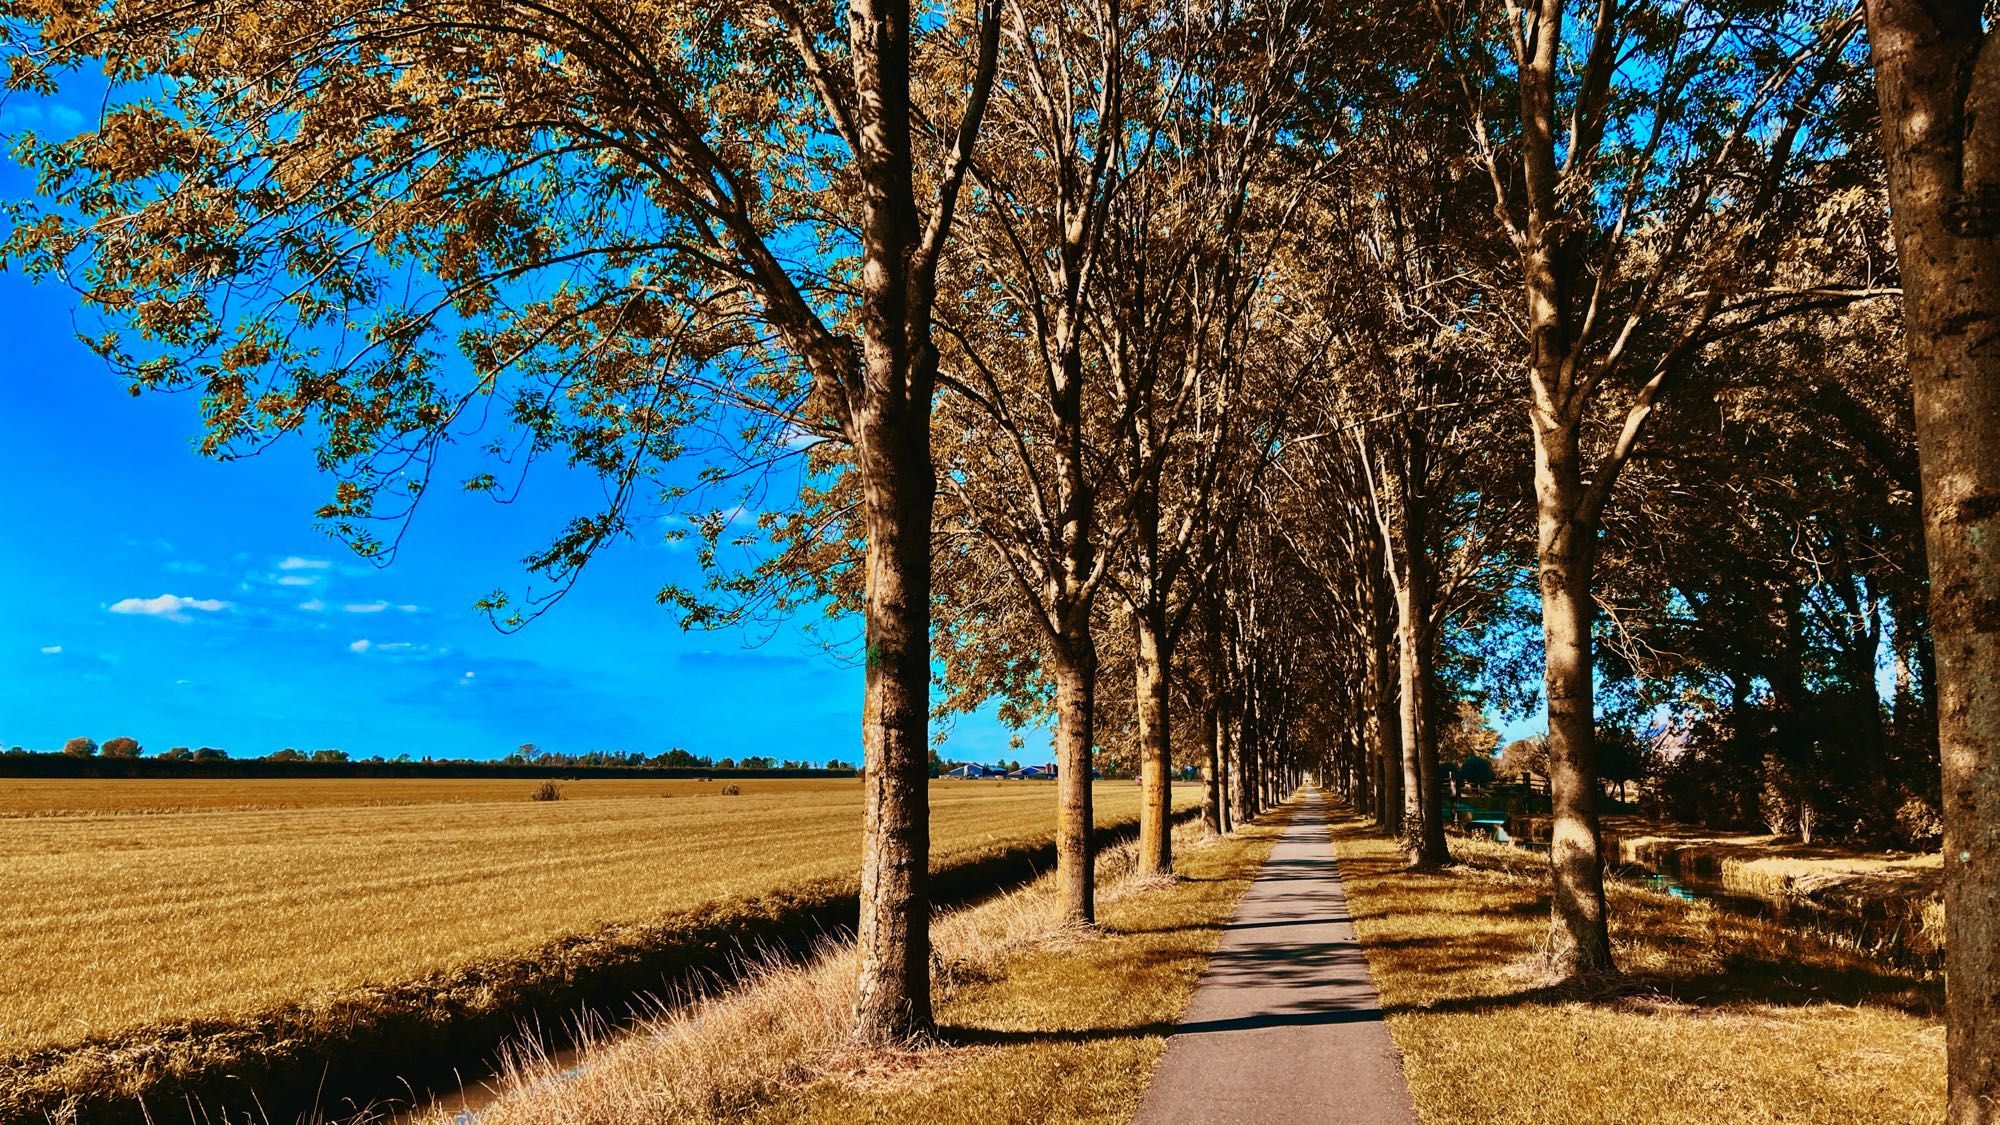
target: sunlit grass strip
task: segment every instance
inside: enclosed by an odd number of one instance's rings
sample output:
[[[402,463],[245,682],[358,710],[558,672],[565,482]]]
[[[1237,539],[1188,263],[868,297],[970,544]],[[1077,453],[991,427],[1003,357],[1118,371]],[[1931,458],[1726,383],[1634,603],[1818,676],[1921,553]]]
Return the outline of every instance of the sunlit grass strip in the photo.
[[[1775,924],[1622,886],[1611,888],[1614,948],[1625,976],[1585,986],[1553,984],[1540,967],[1549,916],[1544,874],[1455,867],[1436,874],[1406,873],[1400,851],[1349,823],[1333,828],[1349,901],[1420,1111],[1427,1121],[1687,1123],[1750,1122],[1936,1122],[1944,1114],[1944,1059],[1939,987]]]
[[[536,1125],[572,1121],[650,1122],[882,1120],[965,1123],[1129,1121],[1164,1044],[1245,888],[1275,841],[1277,829],[1257,826],[1236,837],[1202,843],[1199,826],[1184,826],[1175,836],[1181,881],[1131,879],[1132,844],[1101,857],[1100,933],[1086,934],[1063,927],[1051,878],[944,918],[935,930],[940,1043],[906,1052],[856,1052],[845,1043],[854,993],[851,951],[839,947],[805,968],[769,967],[745,988],[656,1018],[637,1032],[607,1039],[581,1057],[551,1060],[530,1050],[514,1056],[501,1099],[478,1112],[479,1125]],[[433,1125],[455,1120],[449,1103],[432,1118]]]

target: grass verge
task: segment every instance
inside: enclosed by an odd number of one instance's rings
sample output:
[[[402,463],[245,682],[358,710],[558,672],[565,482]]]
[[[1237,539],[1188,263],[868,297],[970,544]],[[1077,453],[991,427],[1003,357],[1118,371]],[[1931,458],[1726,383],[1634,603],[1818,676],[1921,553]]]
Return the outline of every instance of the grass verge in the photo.
[[[1130,879],[1131,845],[1112,850],[1101,859],[1100,929],[1082,934],[1059,925],[1052,879],[942,918],[936,928],[938,1043],[905,1052],[856,1052],[844,1040],[853,996],[852,951],[834,948],[809,967],[768,969],[749,987],[663,1015],[635,1033],[607,1040],[578,1060],[516,1056],[504,1095],[478,1112],[479,1125],[555,1122],[755,1121],[767,1125],[811,1121],[923,1121],[928,1124],[1129,1121],[1160,1053],[1239,900],[1275,841],[1279,827],[1257,824],[1230,838],[1200,842],[1198,825],[1176,832],[1178,879]],[[434,1120],[453,1120],[449,1104]]]
[[[1433,874],[1407,873],[1395,845],[1347,821],[1332,828],[1349,902],[1420,1112],[1426,1121],[1687,1123],[1744,1122],[1936,1122],[1945,1112],[1941,989],[1937,982],[1874,963],[1863,954],[1767,921],[1620,885],[1609,887],[1614,950],[1624,975],[1588,985],[1555,983],[1541,969],[1549,908],[1545,869],[1511,871],[1455,866]]]

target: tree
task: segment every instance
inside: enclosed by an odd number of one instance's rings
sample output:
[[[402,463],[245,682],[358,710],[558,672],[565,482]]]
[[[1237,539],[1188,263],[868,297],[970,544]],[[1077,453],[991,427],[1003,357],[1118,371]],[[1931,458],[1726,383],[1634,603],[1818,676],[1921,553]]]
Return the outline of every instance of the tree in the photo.
[[[1450,723],[1440,723],[1438,733],[1439,753],[1442,758],[1453,761],[1476,758],[1490,763],[1493,755],[1500,745],[1501,736],[1491,725],[1483,708],[1470,700],[1460,699],[1455,705]]]
[[[95,756],[98,752],[99,747],[95,740],[85,737],[76,737],[68,740],[64,745],[62,753],[67,756],[74,758],[89,758]]]
[[[343,763],[349,761],[349,756],[346,751],[337,749],[320,749],[312,752],[309,760],[316,763]]]
[[[262,760],[274,762],[301,762],[309,760],[308,755],[294,748],[288,747],[266,754]]]
[[[1463,783],[1471,785],[1490,785],[1496,778],[1492,757],[1485,754],[1473,754],[1462,757],[1457,767],[1458,776]]]
[[[1956,1125],[1978,1125],[2000,1117],[2000,917],[1992,907],[2000,895],[2000,664],[2000,426],[2000,191],[2000,35],[1983,25],[1979,0],[1867,0],[1866,13],[1904,297],[1906,354],[1914,391],[1938,693],[1937,708],[1944,806],[1944,900],[1950,936],[1946,951],[1948,1119]]]
[[[1527,774],[1548,778],[1552,772],[1548,735],[1537,735],[1508,743],[1499,753],[1498,767],[1503,775],[1516,775]]]
[[[160,756],[162,760],[175,761],[189,761],[194,760],[195,754],[190,748],[183,746],[177,746],[171,748]]]
[[[228,760],[229,756],[225,750],[217,748],[204,746],[193,752],[193,760],[207,762]]]
[[[8,256],[77,281],[86,303],[117,324],[93,342],[138,388],[203,387],[206,452],[225,457],[299,429],[322,434],[321,462],[341,478],[320,517],[370,557],[391,554],[374,521],[400,518],[421,498],[440,449],[491,408],[516,428],[491,446],[501,460],[464,486],[505,497],[509,454],[558,450],[607,479],[605,508],[576,516],[530,565],[553,589],[483,600],[504,627],[519,627],[567,590],[596,551],[627,534],[632,499],[660,462],[679,453],[678,428],[704,412],[732,431],[754,413],[775,445],[797,429],[833,432],[847,447],[866,538],[865,809],[856,1034],[865,1041],[897,1040],[929,1026],[927,743],[934,287],[1000,52],[998,0],[915,16],[904,0],[853,0],[840,13],[786,3],[619,5],[591,1],[279,0],[246,21],[225,4],[117,0],[80,12],[56,0],[30,0],[7,9],[9,82],[45,90],[107,58],[123,87],[94,131],[24,149],[53,205],[18,216]]]
[[[1056,755],[1060,768],[1056,860],[1065,916],[1076,924],[1094,923],[1095,883],[1089,767],[1093,752],[1098,656],[1092,618],[1109,559],[1101,544],[1110,522],[1098,508],[1101,480],[1085,454],[1102,395],[1088,393],[1105,372],[1087,360],[1087,327],[1099,298],[1095,279],[1107,205],[1125,157],[1127,70],[1136,51],[1121,3],[1048,8],[1016,0],[1008,61],[988,136],[962,238],[974,252],[948,265],[943,287],[952,295],[972,289],[972,300],[941,302],[938,322],[945,338],[938,376],[951,393],[940,407],[942,429],[971,440],[939,444],[940,476],[954,499],[954,515],[982,536],[1031,610],[1055,687]],[[1090,108],[1088,112],[1060,112],[1058,106]]]
[[[1492,189],[1491,218],[1514,248],[1516,309],[1527,343],[1522,357],[1535,450],[1538,580],[1543,614],[1552,801],[1552,959],[1572,973],[1613,969],[1606,914],[1593,733],[1592,595],[1602,522],[1620,476],[1636,452],[1655,408],[1728,319],[1824,305],[1817,287],[1773,286],[1767,273],[1768,233],[1795,157],[1814,157],[1818,134],[1803,130],[1843,73],[1856,22],[1831,5],[1736,2],[1704,6],[1541,0],[1530,4],[1436,4],[1448,64],[1461,82],[1466,121]]]
[[[136,759],[142,755],[142,748],[136,740],[130,737],[120,736],[107,740],[102,747],[102,755],[107,758],[124,759]]]

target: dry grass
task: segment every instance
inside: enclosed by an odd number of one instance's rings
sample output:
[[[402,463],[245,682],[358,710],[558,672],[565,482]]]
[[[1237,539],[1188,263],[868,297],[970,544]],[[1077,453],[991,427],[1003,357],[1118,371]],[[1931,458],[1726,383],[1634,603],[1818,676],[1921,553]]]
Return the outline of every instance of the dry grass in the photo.
[[[1018,1122],[1129,1121],[1170,1027],[1179,1016],[1239,897],[1277,837],[1274,828],[1254,827],[1235,838],[1201,842],[1198,826],[1177,831],[1178,881],[1129,878],[1131,846],[1101,856],[1100,932],[1084,935],[1059,925],[1052,880],[1046,879],[986,903],[945,916],[934,929],[941,1042],[924,1049],[860,1053],[845,1044],[854,992],[851,949],[834,949],[806,968],[766,968],[747,988],[655,1018],[637,1032],[607,1039],[578,1059],[517,1054],[503,1096],[479,1112],[480,1125],[536,1125],[561,1122],[831,1121]],[[431,1121],[443,1125],[459,1106],[442,1106]]]
[[[1333,829],[1350,905],[1421,1112],[1427,1121],[1688,1123],[1749,1122],[1935,1122],[1944,1112],[1943,1038],[1938,985],[1870,963],[1865,957],[1767,922],[1622,886],[1612,888],[1613,941],[1625,975],[1590,987],[1552,984],[1540,968],[1549,911],[1541,859],[1519,852],[1532,875],[1459,866],[1429,875],[1407,873],[1394,846],[1346,823]]]
[[[0,997],[0,1075],[29,1051],[184,1021],[245,1019],[283,1004],[311,1009],[366,1001],[370,988],[448,973],[458,967],[527,953],[570,936],[684,915],[769,911],[773,899],[852,887],[859,866],[861,791],[858,781],[748,780],[740,797],[706,799],[721,783],[592,781],[566,782],[561,802],[530,802],[531,781],[217,781],[154,797],[210,810],[134,817],[131,790],[155,784],[120,780],[29,784],[40,805],[8,786],[13,808],[76,815],[0,819]],[[933,790],[934,861],[939,863],[1049,838],[1055,789],[1025,784],[940,783]],[[1097,798],[1102,824],[1136,817],[1139,797],[1131,784],[1104,783]]]
[[[1904,929],[1894,940],[1919,954],[1941,951],[1944,939],[1941,892],[1942,858],[1940,853],[1864,853],[1833,846],[1800,844],[1797,840],[1769,835],[1717,833],[1626,818],[1611,818],[1606,825],[1606,842],[1622,862],[1642,865],[1694,885],[1777,903],[1806,903],[1857,917],[1876,919]]]

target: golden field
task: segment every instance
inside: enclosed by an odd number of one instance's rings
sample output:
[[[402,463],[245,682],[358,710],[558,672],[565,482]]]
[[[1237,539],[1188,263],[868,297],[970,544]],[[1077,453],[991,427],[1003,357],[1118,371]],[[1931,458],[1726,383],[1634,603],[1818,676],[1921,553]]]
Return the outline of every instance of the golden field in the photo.
[[[741,795],[725,796],[719,780],[565,781],[560,802],[531,802],[529,780],[136,780],[0,782],[0,985],[0,1059],[163,1023],[248,1018],[277,1007],[333,1004],[373,985],[396,984],[499,958],[528,955],[564,937],[697,912],[727,913],[729,904],[855,884],[860,858],[861,786],[857,780],[741,780]],[[1021,782],[943,782],[933,785],[933,863],[1048,840],[1054,819],[1055,787]],[[1134,820],[1139,792],[1130,781],[1097,786],[1100,824]],[[1178,804],[1196,801],[1194,787],[1181,788]]]
[[[536,781],[519,779],[339,778],[329,779],[134,778],[130,779],[0,779],[0,818],[121,814],[133,815],[237,809],[277,809],[511,801],[523,798]],[[560,782],[565,799],[710,795],[732,781],[748,793],[762,794],[829,792],[859,784],[846,779],[798,778],[738,780],[720,771],[712,781],[682,778],[643,779],[579,779]]]

